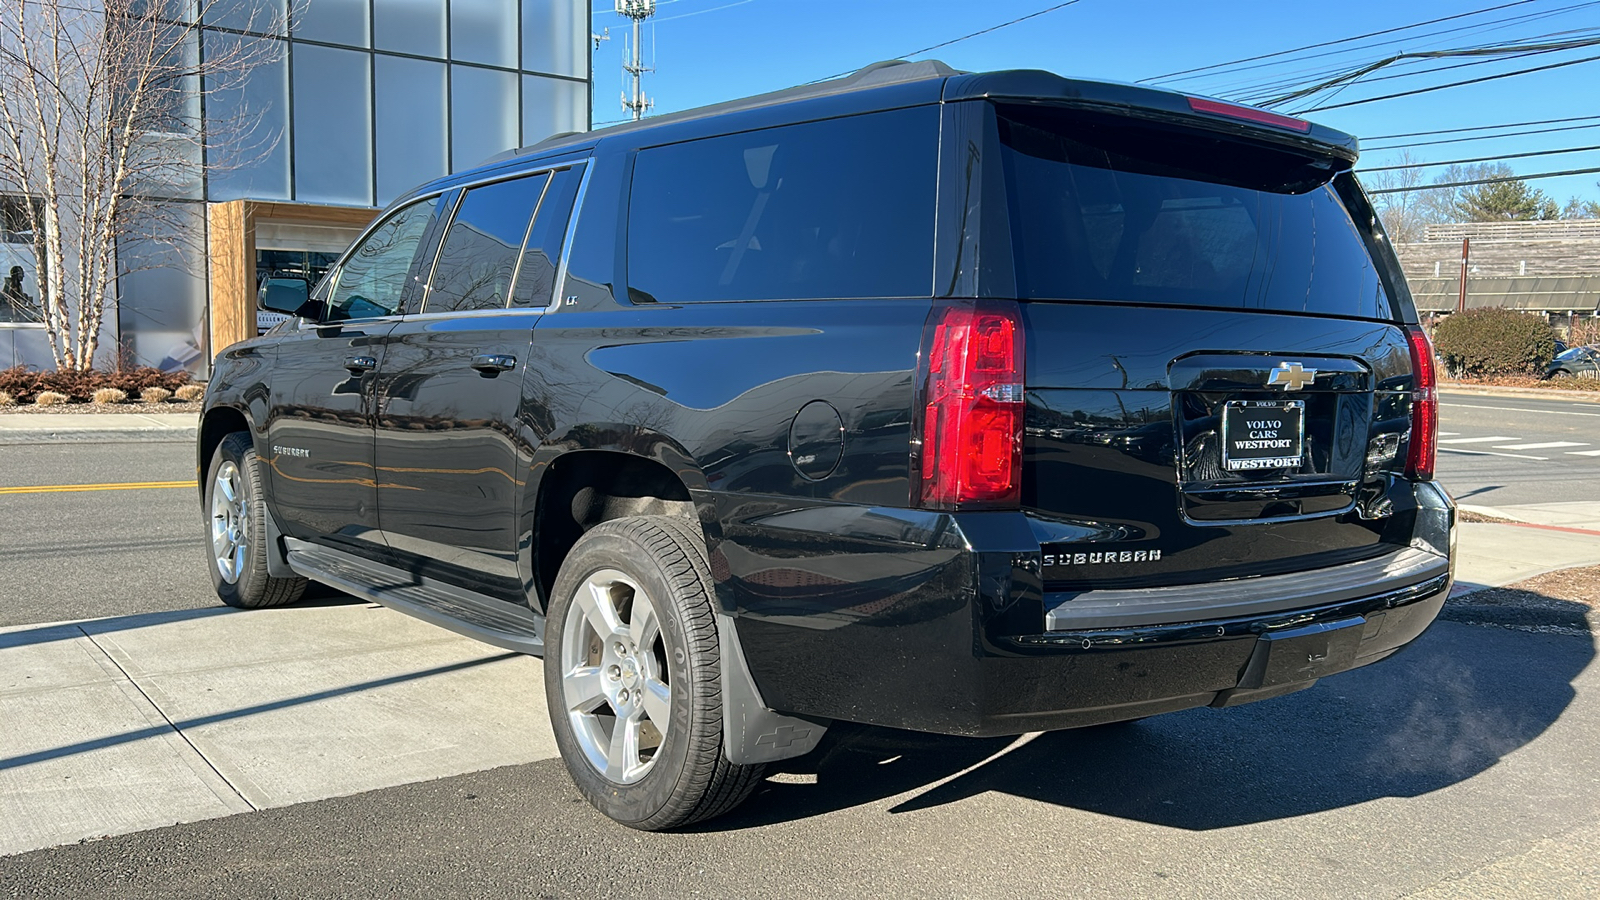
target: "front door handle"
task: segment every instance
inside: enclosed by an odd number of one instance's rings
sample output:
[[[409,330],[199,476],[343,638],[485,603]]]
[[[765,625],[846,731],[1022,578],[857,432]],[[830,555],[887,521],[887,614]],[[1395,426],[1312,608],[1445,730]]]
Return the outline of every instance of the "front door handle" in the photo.
[[[517,361],[515,356],[507,354],[480,354],[473,357],[470,365],[473,369],[487,373],[497,373],[515,368]]]
[[[366,356],[354,356],[347,357],[343,364],[346,369],[355,374],[359,374],[374,369],[377,365],[377,361],[375,358]]]

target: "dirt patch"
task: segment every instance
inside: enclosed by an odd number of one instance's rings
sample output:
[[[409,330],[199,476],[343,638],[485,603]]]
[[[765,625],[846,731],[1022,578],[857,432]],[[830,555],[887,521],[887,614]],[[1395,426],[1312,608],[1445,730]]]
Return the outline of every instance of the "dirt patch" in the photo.
[[[1469,624],[1492,625],[1534,632],[1576,635],[1591,634],[1600,618],[1600,565],[1555,571],[1506,586],[1481,590],[1448,600],[1440,618]]]
[[[1457,518],[1459,522],[1501,524],[1520,524],[1515,520],[1491,516],[1457,508]]]
[[[1566,377],[1544,380],[1528,376],[1497,376],[1493,377],[1451,379],[1440,386],[1448,387],[1512,388],[1553,392],[1567,394],[1591,395],[1600,400],[1600,379],[1585,377]]]

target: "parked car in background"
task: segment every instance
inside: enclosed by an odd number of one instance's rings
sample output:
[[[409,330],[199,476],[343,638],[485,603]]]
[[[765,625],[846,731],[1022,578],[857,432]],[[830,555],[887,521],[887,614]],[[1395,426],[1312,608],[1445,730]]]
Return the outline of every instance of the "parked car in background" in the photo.
[[[1569,348],[1558,354],[1547,367],[1543,379],[1575,377],[1600,378],[1600,345]]]
[[[1301,119],[1179,93],[1023,71],[972,74],[928,62],[874,66],[847,78],[547,141],[417,188],[382,214],[309,295],[267,289],[261,303],[289,318],[218,355],[197,442],[213,582],[224,602],[247,608],[294,602],[309,578],[497,645],[545,657],[544,694],[558,747],[579,790],[604,813],[636,829],[672,828],[722,814],[757,789],[766,764],[809,753],[835,720],[974,737],[1091,726],[1202,706],[1224,708],[1281,696],[1396,653],[1432,623],[1451,587],[1455,507],[1433,479],[1438,411],[1433,356],[1395,257],[1355,176],[1356,139]]]

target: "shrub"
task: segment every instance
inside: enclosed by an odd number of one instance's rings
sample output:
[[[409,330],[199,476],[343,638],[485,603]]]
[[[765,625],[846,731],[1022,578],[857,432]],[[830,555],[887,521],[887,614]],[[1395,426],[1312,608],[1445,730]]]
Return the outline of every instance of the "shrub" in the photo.
[[[39,373],[24,366],[14,366],[0,371],[0,390],[13,397],[16,402],[29,402],[38,389],[37,384]]]
[[[0,406],[7,406],[14,405],[16,401],[12,394],[2,390],[0,390]]]
[[[127,399],[127,393],[117,388],[105,387],[95,390],[91,398],[91,403],[98,405],[108,405],[124,403]]]
[[[156,386],[143,388],[139,395],[141,402],[150,403],[162,403],[172,397],[172,391],[162,387]]]
[[[205,386],[200,384],[191,383],[180,386],[175,390],[174,395],[177,400],[184,402],[192,402],[202,400],[205,392]]]
[[[126,391],[131,395],[137,395],[147,388],[157,387],[173,391],[190,382],[190,374],[185,371],[167,373],[148,366],[122,369],[104,374],[105,385]]]
[[[1555,332],[1542,317],[1502,308],[1479,308],[1451,315],[1438,324],[1432,332],[1435,346],[1450,376],[1540,375],[1554,355]]]
[[[71,398],[67,395],[54,391],[46,391],[38,392],[34,398],[34,404],[38,406],[45,407],[63,404],[70,402]]]

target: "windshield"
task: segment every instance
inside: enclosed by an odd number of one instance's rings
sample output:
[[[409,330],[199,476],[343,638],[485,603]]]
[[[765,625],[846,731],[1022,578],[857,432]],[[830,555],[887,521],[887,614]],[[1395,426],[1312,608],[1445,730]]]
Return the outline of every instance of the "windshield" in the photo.
[[[998,122],[1019,294],[1023,299],[1074,299],[1275,310],[1390,319],[1397,317],[1363,234],[1353,220],[1339,190],[1355,191],[1354,183],[1334,181],[1333,164],[1273,148],[1117,117],[1041,107],[1000,107]]]

